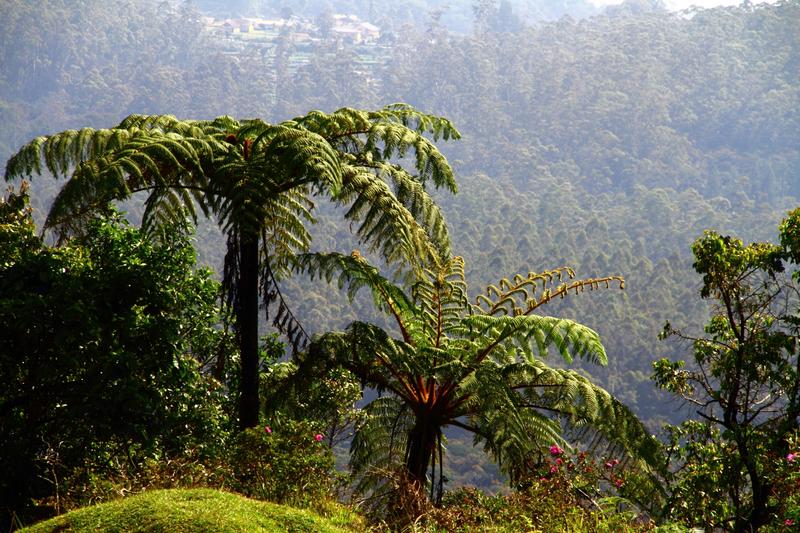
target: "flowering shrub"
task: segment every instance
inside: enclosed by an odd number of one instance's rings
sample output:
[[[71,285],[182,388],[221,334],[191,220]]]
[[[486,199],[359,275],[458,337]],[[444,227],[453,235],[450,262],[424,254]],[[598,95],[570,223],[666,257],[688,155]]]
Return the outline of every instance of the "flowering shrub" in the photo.
[[[337,484],[337,475],[334,470],[334,458],[331,450],[323,441],[324,435],[312,429],[308,423],[288,420],[277,424],[248,429],[237,435],[231,447],[229,463],[232,473],[231,488],[244,495],[259,499],[304,506],[308,506],[329,499]]]
[[[800,524],[800,434],[796,433],[789,438],[787,443],[790,451],[783,457],[775,457],[771,459],[775,467],[775,481],[770,499],[770,503],[776,507],[776,515],[779,521],[786,529],[791,530],[793,525]]]
[[[527,484],[533,479],[537,479],[540,484],[551,484],[573,492],[580,499],[589,499],[618,493],[626,484],[626,476],[618,458],[609,458],[599,461],[585,452],[570,455],[554,443],[549,449],[550,453],[550,459],[541,464],[538,471],[534,471]]]
[[[442,508],[433,511],[428,519],[443,531],[465,532],[478,530],[505,531],[647,531],[656,527],[652,521],[637,514],[629,503],[618,495],[625,492],[629,483],[634,483],[633,474],[626,471],[623,464],[616,458],[609,458],[599,461],[585,452],[570,454],[554,443],[537,468],[532,469],[528,477],[517,486],[517,490],[507,495],[487,495],[474,488],[462,488],[445,494]]]

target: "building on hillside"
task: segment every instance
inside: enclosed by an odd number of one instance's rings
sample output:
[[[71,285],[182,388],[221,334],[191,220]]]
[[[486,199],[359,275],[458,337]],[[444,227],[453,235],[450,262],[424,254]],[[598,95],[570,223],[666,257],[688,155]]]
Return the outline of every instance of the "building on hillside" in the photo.
[[[355,15],[334,14],[333,17],[333,26],[331,30],[334,35],[343,41],[352,44],[356,44],[375,43],[380,37],[380,28],[370,23],[361,20]]]

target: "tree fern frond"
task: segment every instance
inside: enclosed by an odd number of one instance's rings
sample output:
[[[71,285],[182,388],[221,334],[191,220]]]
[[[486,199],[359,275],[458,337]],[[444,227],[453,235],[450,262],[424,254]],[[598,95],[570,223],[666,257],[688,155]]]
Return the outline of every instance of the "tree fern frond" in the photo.
[[[255,142],[255,146],[260,147],[263,138],[263,155],[272,167],[272,174],[283,176],[286,183],[299,185],[309,183],[317,192],[336,196],[341,187],[342,177],[341,158],[327,140],[316,133],[279,125],[264,133]]]
[[[339,289],[346,288],[348,297],[352,301],[359,290],[366,287],[371,293],[375,304],[378,309],[394,318],[399,328],[404,333],[413,310],[413,305],[402,290],[382,276],[375,267],[371,266],[357,252],[349,256],[336,253],[322,254],[302,254],[297,257],[296,270],[309,274],[312,280],[317,278],[324,279],[330,283],[336,275]],[[405,332],[403,337],[409,342],[410,338]]]
[[[395,398],[387,396],[375,399],[365,408],[366,420],[356,428],[351,445],[349,467],[356,479],[355,492],[361,494],[368,493],[380,488],[386,480],[385,473],[389,471],[396,471],[402,464],[408,434],[413,424],[413,416],[407,406]]]
[[[74,167],[105,152],[107,148],[115,149],[129,140],[137,132],[85,128],[80,130],[69,130],[53,135],[36,137],[23,147],[7,161],[5,172],[5,179],[10,180],[21,177],[30,177],[34,174],[41,174],[45,169],[57,177],[67,177]]]
[[[362,242],[368,246],[370,250],[378,252],[391,263],[405,261],[418,268],[427,260],[439,257],[438,249],[432,242],[438,236],[429,236],[423,227],[419,225],[411,212],[398,201],[386,183],[375,177],[371,172],[352,167],[346,174],[341,194],[335,199],[338,203],[351,205],[344,216],[349,220],[360,223],[356,232]],[[439,236],[438,247],[449,246],[445,236]]]
[[[532,358],[534,348],[541,357],[547,356],[549,346],[555,347],[567,363],[571,363],[575,356],[585,359],[593,363],[603,365],[607,364],[607,356],[598,334],[590,328],[568,319],[534,315],[500,316],[474,315],[464,319],[464,324],[475,331],[486,340],[476,354],[478,361],[492,356],[492,351],[502,345],[513,345],[521,349],[528,358]]]
[[[149,235],[156,235],[161,227],[172,227],[179,224],[188,217],[196,224],[197,216],[194,197],[189,190],[163,187],[154,189],[145,202],[145,208],[142,218],[142,229]]]
[[[270,313],[275,312],[272,316],[272,325],[280,332],[285,335],[292,347],[292,351],[295,355],[310,342],[311,338],[301,324],[284,298],[271,267],[267,251],[263,249],[266,239],[262,237],[262,254],[264,258],[260,261],[259,285],[264,308],[269,322],[270,318]]]

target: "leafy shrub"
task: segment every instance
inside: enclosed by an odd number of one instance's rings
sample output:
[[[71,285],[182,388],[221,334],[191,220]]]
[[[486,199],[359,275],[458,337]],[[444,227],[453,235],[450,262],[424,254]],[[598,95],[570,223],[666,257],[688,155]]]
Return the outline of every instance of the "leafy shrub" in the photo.
[[[597,460],[585,452],[571,456],[554,444],[549,459],[541,462],[539,470],[518,484],[517,489],[509,494],[487,495],[474,488],[463,488],[447,493],[443,501],[443,507],[429,514],[431,526],[446,531],[478,531],[482,530],[503,531],[589,531],[594,532],[645,531],[653,529],[655,525],[645,516],[639,514],[631,503],[616,494],[626,485],[630,473],[615,459]]]
[[[333,453],[320,434],[308,422],[287,420],[273,426],[251,428],[241,432],[234,439],[230,449],[229,462],[232,473],[230,488],[244,495],[258,499],[303,506],[311,506],[330,499],[337,484],[337,477],[335,473]]]
[[[114,216],[91,223],[83,236],[57,248],[47,246],[36,233],[24,190],[0,202],[0,384],[0,506],[0,530],[13,514],[45,515],[63,511],[70,500],[81,501],[96,497],[91,491],[84,497],[71,487],[66,495],[66,481],[84,470],[88,477],[130,478],[148,460],[168,461],[190,452],[200,457],[214,456],[225,434],[220,384],[202,374],[198,359],[224,342],[225,333],[216,327],[219,317],[216,303],[219,287],[207,271],[195,271],[195,254],[186,236],[176,231],[155,244]]]

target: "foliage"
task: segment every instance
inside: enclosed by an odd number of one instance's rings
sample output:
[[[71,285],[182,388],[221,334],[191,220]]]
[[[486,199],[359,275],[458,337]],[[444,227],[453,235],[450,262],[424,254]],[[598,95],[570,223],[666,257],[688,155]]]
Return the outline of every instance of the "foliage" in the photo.
[[[60,480],[79,468],[94,472],[115,471],[114,461],[127,461],[131,467],[150,457],[165,459],[191,450],[201,456],[214,455],[217,440],[224,436],[219,384],[201,375],[198,360],[215,351],[230,348],[224,332],[218,329],[217,285],[206,270],[194,271],[194,252],[189,242],[178,234],[164,234],[160,244],[155,245],[114,217],[93,221],[82,238],[57,249],[48,247],[36,236],[24,190],[0,203],[0,322],[4,323],[0,344],[0,379],[5,384],[0,394],[0,460],[4,474],[0,482],[4,513],[20,509],[34,498],[53,496],[54,511],[60,510],[59,491],[65,490]]]
[[[396,471],[418,488],[428,486],[433,500],[438,501],[442,494],[443,428],[453,425],[468,431],[514,480],[519,480],[536,462],[550,442],[568,446],[562,434],[562,424],[594,431],[635,461],[654,460],[655,444],[636,418],[609,394],[575,371],[551,368],[541,360],[554,347],[568,363],[574,355],[602,364],[607,358],[596,332],[571,320],[540,316],[533,311],[554,298],[623,282],[617,277],[572,281],[573,273],[568,269],[520,275],[490,287],[474,306],[468,302],[463,260],[457,257],[431,265],[412,287],[410,296],[383,277],[355,251],[350,257],[337,254],[301,256],[301,266],[314,276],[334,279],[353,297],[361,287],[371,291],[376,307],[393,319],[397,336],[369,323],[353,322],[346,331],[325,333],[314,340],[304,359],[311,364],[340,365],[383,394],[364,407],[368,419],[358,427],[351,448],[351,466],[360,480],[357,491],[371,490],[374,504],[386,508],[386,473]]]
[[[421,2],[412,0],[382,4],[363,0],[338,3],[381,27],[388,40],[372,47],[290,44],[281,70],[274,47],[251,42],[241,48],[203,32],[198,13],[161,2],[6,0],[0,22],[0,161],[34,136],[84,125],[102,127],[132,113],[173,113],[181,117],[262,117],[273,122],[314,109],[331,110],[346,105],[368,109],[399,100],[450,118],[463,134],[462,142],[445,145],[447,157],[459,171],[459,195],[436,197],[447,219],[455,253],[469,258],[468,283],[477,288],[494,281],[495,273],[525,270],[530,265],[570,265],[586,275],[624,271],[628,290],[553,303],[550,312],[594,326],[611,357],[607,368],[586,365],[594,380],[637,413],[653,432],[664,421],[678,422],[682,414],[649,379],[651,354],[668,355],[655,339],[667,318],[674,324],[703,324],[708,314],[706,302],[697,298],[689,244],[708,227],[752,241],[770,239],[783,212],[797,204],[800,94],[797,75],[799,7],[797,0],[693,10],[685,16],[667,12],[623,13],[537,24],[516,34],[470,35],[472,0],[451,1],[440,22],[448,27],[457,16],[460,35],[432,25]],[[309,333],[342,329],[352,320],[373,320],[371,304],[365,297],[352,304],[298,278],[281,281],[283,293]],[[317,225],[309,227],[318,249],[346,251],[359,247],[339,223],[341,216],[317,201]],[[225,245],[215,228],[201,227],[197,230],[200,262],[222,269]],[[62,182],[36,179],[31,200],[36,214],[45,213]],[[540,9],[559,15],[575,3],[512,2],[515,13],[528,20]],[[476,452],[464,460],[468,471],[494,471]],[[461,469],[445,473],[454,484],[472,481]],[[293,3],[296,15],[309,16],[302,6],[323,6],[321,0]],[[134,220],[142,214],[139,203],[125,205]],[[283,4],[261,2],[263,8],[279,11]],[[419,31],[402,24],[412,19]],[[212,2],[192,2],[202,9]]]
[[[303,421],[320,429],[325,436],[325,441],[332,447],[351,438],[354,425],[363,418],[363,412],[355,406],[361,398],[362,386],[351,373],[341,368],[313,368],[309,365],[299,366],[295,360],[285,360],[285,345],[277,341],[277,334],[265,338],[265,365],[261,374],[261,385],[264,408],[263,412],[264,420],[272,422],[286,420]]]
[[[553,443],[549,449],[549,460],[542,462],[538,471],[532,471],[526,479],[520,481],[512,493],[488,496],[472,488],[463,488],[446,494],[441,509],[432,510],[427,520],[445,531],[525,531],[533,529],[539,531],[651,531],[656,525],[628,499],[638,474],[635,469],[629,469],[618,459],[597,457],[588,452],[570,453]],[[653,497],[648,486],[646,492],[638,496]]]
[[[521,271],[529,265],[570,265],[587,275],[623,271],[630,287],[625,296],[607,295],[558,303],[558,313],[595,326],[612,358],[605,369],[588,367],[594,378],[656,429],[664,419],[677,423],[678,415],[649,379],[651,355],[665,350],[654,340],[667,318],[677,324],[703,323],[708,309],[694,294],[689,246],[697,235],[711,227],[752,240],[768,239],[783,212],[797,204],[800,94],[797,75],[799,3],[795,0],[692,11],[689,17],[663,11],[600,16],[538,24],[515,34],[470,35],[473,0],[453,1],[441,17],[444,26],[459,18],[459,34],[433,27],[421,0],[374,4],[372,17],[367,0],[337,3],[379,26],[391,40],[372,46],[291,44],[282,71],[274,45],[249,42],[241,48],[203,32],[197,11],[160,2],[13,0],[4,4],[0,35],[0,118],[0,159],[6,160],[18,146],[39,134],[88,125],[100,128],[132,113],[172,113],[181,117],[262,117],[273,122],[314,109],[331,110],[347,105],[371,110],[387,102],[403,101],[450,118],[463,134],[462,142],[445,145],[447,160],[457,164],[460,194],[437,198],[449,224],[455,253],[469,258],[468,283],[480,287],[492,282],[496,272]],[[299,280],[282,280],[282,290],[309,333],[344,328],[351,320],[369,317],[369,302],[359,301],[355,308]],[[323,250],[349,251],[357,246],[320,202],[313,242]],[[200,260],[221,270],[225,246],[217,232],[198,229]],[[511,1],[513,12],[530,21],[540,10],[553,20],[576,5]],[[32,203],[45,214],[61,183],[37,179]],[[310,0],[292,5],[296,15],[314,18],[324,3]],[[279,16],[283,3],[261,3],[264,10]],[[141,206],[133,203],[125,208],[137,219]],[[421,30],[401,26],[409,19]],[[192,2],[202,10],[212,2]]]
[[[332,507],[324,516],[309,510],[301,510],[272,503],[254,501],[235,494],[208,489],[150,491],[135,496],[74,511],[35,525],[25,530],[33,533],[40,532],[125,531],[135,532],[154,531],[180,531],[189,533],[215,531],[228,533],[247,531],[270,533],[284,532],[288,530],[300,533],[339,533],[363,531],[363,520],[342,507]]]
[[[582,500],[571,490],[568,483],[534,482],[525,488],[506,495],[489,496],[470,488],[458,489],[445,495],[442,508],[432,512],[427,521],[431,531],[466,532],[473,531],[511,532],[526,531],[626,532],[653,530],[653,523],[639,519],[634,512],[620,512],[617,501],[611,498],[591,503]]]
[[[692,343],[694,361],[691,367],[664,359],[654,363],[654,379],[658,385],[694,405],[703,422],[691,421],[672,429],[671,446],[680,469],[670,502],[669,513],[691,525],[731,528],[736,531],[747,531],[783,521],[780,489],[786,475],[778,466],[789,451],[790,439],[797,430],[800,417],[800,372],[797,343],[798,310],[797,271],[789,278],[783,273],[786,266],[795,265],[800,244],[797,230],[800,213],[799,209],[791,212],[780,226],[781,246],[760,242],[744,245],[741,240],[708,231],[694,243],[695,270],[704,277],[700,295],[713,301],[712,315],[701,336],[693,336],[675,329],[667,322],[663,336],[674,336]]]
[[[318,111],[275,125],[256,119],[237,121],[226,115],[213,120],[179,120],[172,116],[131,115],[111,129],[82,128],[33,139],[7,161],[5,179],[47,172],[68,178],[48,214],[46,227],[55,228],[59,237],[80,233],[93,216],[106,210],[110,201],[129,199],[135,193],[147,193],[142,225],[148,233],[191,216],[197,222],[196,207],[217,219],[227,239],[223,284],[227,303],[235,314],[241,361],[239,425],[244,429],[258,424],[258,334],[259,298],[268,312],[273,310],[272,325],[285,334],[296,352],[309,337],[284,300],[276,280],[285,274],[297,251],[307,251],[312,237],[305,226],[314,222],[312,197],[323,197],[347,209],[344,218],[357,226],[358,239],[391,263],[405,261],[415,265],[432,253],[449,251],[449,238],[442,215],[426,189],[426,184],[456,192],[453,170],[426,134],[435,140],[457,138],[461,135],[448,120],[418,112],[408,105],[395,104],[374,112],[343,108],[329,115]],[[411,170],[395,162],[414,154]]]
[[[225,454],[221,449],[219,454],[214,456],[199,453],[196,449],[185,450],[181,454],[141,453],[141,449],[133,449],[128,457],[109,454],[104,464],[86,464],[75,467],[58,479],[59,485],[54,494],[37,502],[40,507],[48,506],[61,513],[154,490],[180,488],[225,488],[231,478],[231,469],[225,461]],[[222,448],[222,442],[215,443]]]
[[[322,434],[309,423],[284,420],[268,426],[248,429],[236,435],[229,451],[229,462],[233,477],[228,480],[230,488],[243,495],[258,499],[306,507],[320,505],[332,499],[338,483],[334,468],[333,455]]]

